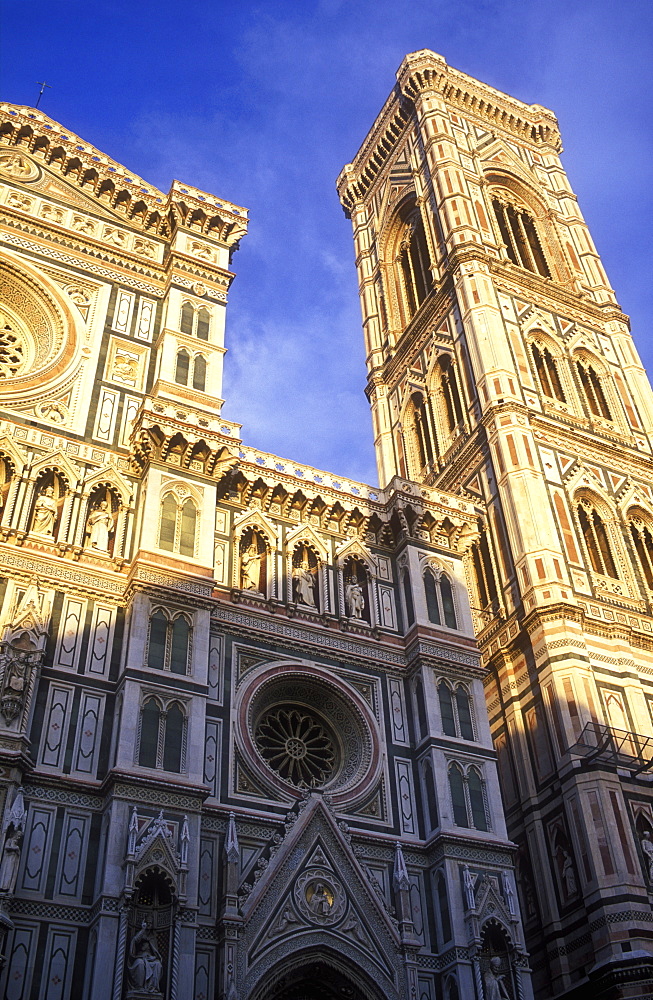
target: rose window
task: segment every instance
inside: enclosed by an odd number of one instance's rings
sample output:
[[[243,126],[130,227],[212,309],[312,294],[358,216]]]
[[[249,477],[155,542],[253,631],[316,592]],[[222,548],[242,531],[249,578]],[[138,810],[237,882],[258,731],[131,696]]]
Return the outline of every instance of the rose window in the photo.
[[[0,313],[0,378],[12,378],[19,374],[24,367],[26,362],[24,342],[20,334],[14,327],[6,316]]]
[[[256,728],[255,741],[259,752],[269,767],[285,780],[298,787],[309,787],[326,783],[334,772],[337,756],[335,741],[322,720],[308,710],[290,707],[278,707],[262,716]]]

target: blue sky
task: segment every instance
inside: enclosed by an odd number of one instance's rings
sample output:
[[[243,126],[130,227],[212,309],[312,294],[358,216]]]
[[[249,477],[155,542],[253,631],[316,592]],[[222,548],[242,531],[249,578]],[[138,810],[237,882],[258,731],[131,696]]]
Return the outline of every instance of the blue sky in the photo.
[[[1,98],[20,104],[34,104],[40,79],[52,84],[40,103],[43,111],[165,191],[175,177],[250,208],[250,232],[233,260],[236,274],[228,313],[224,416],[242,422],[244,439],[252,445],[353,478],[376,482],[368,409],[364,393],[365,373],[350,225],[339,206],[334,183],[341,166],[352,158],[394,83],[396,70],[406,52],[430,47],[457,68],[523,100],[552,108],[559,118],[565,147],[563,160],[623,309],[631,316],[634,337],[649,369],[653,369],[651,263],[653,218],[651,109],[653,8],[650,0],[445,0],[314,0],[251,3],[245,0],[86,3],[78,0],[3,0]]]

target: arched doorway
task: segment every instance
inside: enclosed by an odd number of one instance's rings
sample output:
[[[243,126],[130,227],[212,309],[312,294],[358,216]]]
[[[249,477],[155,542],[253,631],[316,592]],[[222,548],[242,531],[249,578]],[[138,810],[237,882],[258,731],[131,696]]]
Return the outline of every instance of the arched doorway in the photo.
[[[250,1000],[390,1000],[387,996],[362,969],[352,967],[341,956],[314,954],[295,955],[293,960],[283,963],[265,977],[265,981],[251,993]]]

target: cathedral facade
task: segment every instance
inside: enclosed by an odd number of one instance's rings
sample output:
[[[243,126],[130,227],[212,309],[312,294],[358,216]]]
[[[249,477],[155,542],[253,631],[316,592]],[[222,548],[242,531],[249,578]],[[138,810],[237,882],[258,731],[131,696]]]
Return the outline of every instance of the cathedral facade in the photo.
[[[246,209],[176,181],[165,195],[37,110],[0,105],[0,807],[0,994],[7,1000],[355,1000],[530,1000],[533,995],[514,870],[516,847],[508,837],[483,686],[488,670],[475,644],[475,626],[495,644],[511,625],[488,601],[479,612],[475,574],[480,564],[490,586],[496,558],[482,489],[421,473],[437,457],[419,355],[378,344],[372,367],[374,392],[382,390],[381,365],[404,366],[423,465],[392,467],[384,444],[383,487],[373,487],[248,447],[237,424],[221,418],[225,317],[233,251],[248,229]],[[453,325],[442,358],[451,405],[458,414]],[[573,900],[585,891],[575,849],[566,841],[571,867],[563,876]],[[454,453],[476,454],[467,406],[454,442]],[[396,121],[397,151],[419,134],[412,119]],[[634,843],[636,892],[645,890]],[[419,176],[406,161],[409,182]]]
[[[554,114],[541,106],[524,104],[453,69],[434,52],[421,51],[404,59],[394,88],[359,152],[338,178],[339,196],[353,226],[368,366],[368,386],[381,484],[400,477],[464,497],[484,509],[471,550],[471,606],[485,674],[486,697],[509,835],[517,846],[517,879],[535,992],[539,997],[645,997],[653,994],[653,794],[650,771],[653,760],[653,512],[652,469],[653,395],[628,329],[560,161],[561,139]]]

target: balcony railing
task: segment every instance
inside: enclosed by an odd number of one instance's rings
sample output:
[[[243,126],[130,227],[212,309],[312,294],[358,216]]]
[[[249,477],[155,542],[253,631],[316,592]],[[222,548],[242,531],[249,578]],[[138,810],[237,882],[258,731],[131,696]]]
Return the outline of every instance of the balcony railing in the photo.
[[[569,748],[571,753],[584,758],[587,763],[597,762],[627,769],[634,775],[641,773],[653,767],[653,736],[646,736],[622,730],[595,722],[590,722],[584,728],[577,742]]]

